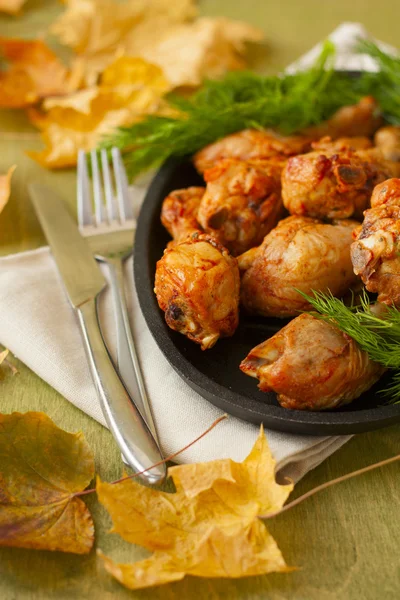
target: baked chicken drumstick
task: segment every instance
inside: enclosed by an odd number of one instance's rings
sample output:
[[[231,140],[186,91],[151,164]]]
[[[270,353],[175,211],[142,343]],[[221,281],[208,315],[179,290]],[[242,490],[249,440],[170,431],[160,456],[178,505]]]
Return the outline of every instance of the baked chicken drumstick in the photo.
[[[311,310],[310,306],[296,290],[296,288],[306,293],[330,290],[334,296],[342,296],[359,280],[353,271],[350,255],[350,247],[352,240],[352,231],[358,222],[347,220],[341,220],[329,225],[312,218],[291,216],[281,221],[277,227],[268,234],[261,245],[238,257],[239,267],[243,273],[241,289],[241,302],[248,312],[265,316],[288,317],[297,315],[300,310]]]
[[[203,229],[218,239],[233,255],[237,255],[260,243],[265,235],[275,226],[282,214],[283,207],[281,197],[281,173],[283,164],[280,159],[244,161],[230,158],[221,160],[211,169],[205,170],[204,177],[207,184],[205,193],[200,203],[198,214],[198,220]]]
[[[375,145],[379,148],[383,155],[385,159],[396,161],[400,161],[400,126],[387,126],[379,129],[376,133],[374,137]]]
[[[252,160],[257,159],[266,160],[270,158],[279,157],[285,158],[308,151],[313,137],[301,135],[285,136],[280,135],[276,132],[269,130],[246,129],[227,136],[218,141],[207,146],[195,154],[194,159],[194,163],[197,170],[201,173],[215,165],[217,161],[227,158],[235,158],[241,160]]]
[[[355,341],[336,327],[309,314],[302,314],[294,319],[271,338],[255,347],[241,363],[240,368],[245,374],[259,379],[259,387],[263,392],[275,391],[282,406],[289,409],[308,410],[321,410],[332,409],[350,402],[370,388],[383,374],[384,368],[370,360],[367,354],[361,350]]]
[[[284,205],[291,214],[308,216],[323,219],[347,218],[353,216],[361,218],[363,212],[368,206],[374,186],[387,179],[400,174],[400,163],[386,160],[378,149],[354,150],[345,147],[342,151],[337,151],[333,148],[325,150],[316,150],[312,152],[290,158],[285,167],[282,174],[282,194]]]
[[[190,234],[197,232],[201,233],[201,228],[197,220],[197,215],[200,203],[205,191],[205,187],[190,187],[183,189],[175,190],[168,195],[163,202],[161,214],[161,222],[170,234],[174,241],[179,241],[184,239]]]
[[[355,240],[351,247],[351,256],[355,273],[361,277],[368,291],[378,293],[378,302],[389,305],[400,307],[400,179],[393,178],[382,183],[375,188],[371,199],[371,208],[364,213],[364,221],[354,232]]]
[[[165,312],[165,318],[169,327],[185,335],[190,339],[200,344],[203,350],[211,348],[219,338],[232,336],[238,324],[238,312],[240,279],[237,261],[227,250],[212,237],[204,234],[195,233],[183,241],[165,250],[162,258],[157,262],[155,281],[155,291],[160,308]]]

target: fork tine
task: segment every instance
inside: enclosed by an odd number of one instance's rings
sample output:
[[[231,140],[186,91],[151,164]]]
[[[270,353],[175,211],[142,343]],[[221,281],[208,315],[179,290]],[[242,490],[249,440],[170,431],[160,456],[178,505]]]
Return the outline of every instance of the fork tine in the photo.
[[[125,168],[123,164],[119,148],[113,147],[111,151],[115,176],[117,191],[117,197],[120,219],[121,223],[123,223],[127,220],[133,219],[133,208],[130,196],[127,178]]]
[[[90,199],[90,192],[86,158],[85,152],[81,149],[78,154],[77,192],[77,202],[78,222],[80,227],[88,226],[92,224],[92,213]]]
[[[116,209],[114,198],[114,194],[108,157],[106,149],[101,149],[101,160],[105,194],[108,219],[110,223],[117,218]]]
[[[104,221],[105,215],[103,200],[103,196],[97,154],[96,150],[92,150],[90,153],[91,157],[92,174],[93,186],[93,191],[95,211],[95,216],[96,224],[99,225]]]

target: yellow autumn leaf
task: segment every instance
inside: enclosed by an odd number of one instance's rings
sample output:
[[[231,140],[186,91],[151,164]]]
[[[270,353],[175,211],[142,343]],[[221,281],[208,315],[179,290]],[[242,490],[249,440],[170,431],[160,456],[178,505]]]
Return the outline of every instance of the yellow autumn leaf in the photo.
[[[30,152],[29,155],[45,167],[60,168],[76,165],[78,149],[90,150],[96,147],[104,137],[117,127],[130,124],[145,114],[157,112],[162,105],[162,97],[170,88],[160,69],[139,58],[120,57],[104,71],[99,85],[79,91],[72,95],[60,98],[48,98],[42,107],[48,111],[44,113],[32,110],[28,113],[32,121],[42,132],[42,136],[46,146],[42,152]]]
[[[20,108],[31,105],[48,96],[68,93],[70,89],[69,75],[66,68],[48,46],[42,40],[27,40],[7,38],[0,38],[0,54],[9,64],[9,68],[0,72],[0,107],[7,108]]]
[[[14,15],[18,13],[21,9],[24,4],[25,4],[26,0],[0,0],[0,11],[3,12]]]
[[[107,571],[123,584],[132,589],[144,588],[182,579],[186,575],[205,577],[239,577],[291,570],[286,564],[275,541],[259,518],[281,508],[292,490],[292,485],[281,486],[276,483],[274,475],[275,464],[261,426],[260,435],[248,457],[241,464],[227,459],[203,463],[174,467],[169,470],[176,487],[176,493],[171,494],[144,487],[129,479],[115,485],[97,481],[97,491],[100,502],[106,507],[113,520],[113,531],[131,543],[140,545],[153,552],[149,558],[130,564],[119,564],[99,551]]]
[[[7,203],[9,199],[11,190],[11,181],[12,175],[17,165],[12,165],[8,170],[7,174],[0,175],[0,213]]]

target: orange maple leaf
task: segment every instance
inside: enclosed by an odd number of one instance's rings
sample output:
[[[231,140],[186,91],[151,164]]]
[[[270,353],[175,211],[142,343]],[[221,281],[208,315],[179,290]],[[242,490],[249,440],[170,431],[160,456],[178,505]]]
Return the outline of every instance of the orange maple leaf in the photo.
[[[67,69],[49,47],[42,40],[26,40],[7,38],[0,38],[0,53],[6,61],[10,63],[8,70],[0,71],[0,108],[21,108],[31,105],[48,96],[61,95],[68,93],[70,89]]]

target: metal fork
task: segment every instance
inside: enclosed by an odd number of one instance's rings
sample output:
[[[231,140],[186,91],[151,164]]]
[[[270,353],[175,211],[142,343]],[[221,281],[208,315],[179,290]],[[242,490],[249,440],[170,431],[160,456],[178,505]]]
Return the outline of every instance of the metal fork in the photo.
[[[132,246],[135,226],[135,222],[126,173],[119,150],[114,147],[111,152],[111,168],[106,150],[100,151],[101,167],[100,169],[97,151],[93,150],[90,155],[93,185],[92,202],[91,197],[86,154],[81,150],[78,155],[78,173],[77,196],[78,221],[81,232],[87,239],[97,261],[107,264],[110,286],[112,293],[117,335],[117,357],[116,366],[120,376],[134,403],[141,413],[158,445],[159,443],[148,397],[145,388],[130,326],[124,290],[124,276],[123,272],[124,262],[133,254]]]

